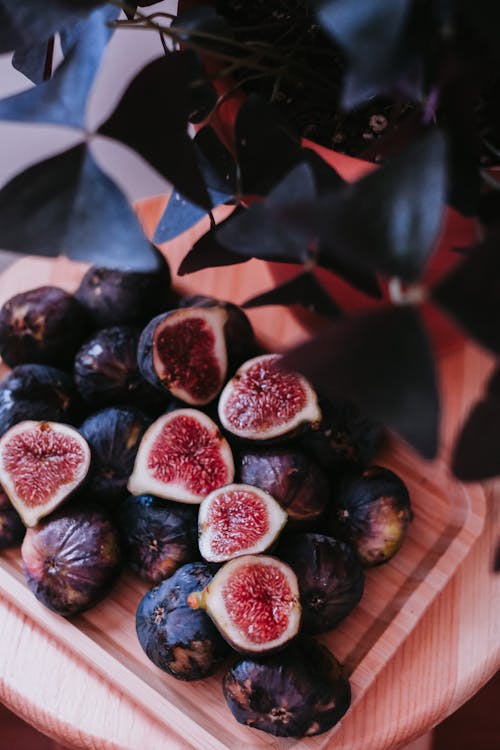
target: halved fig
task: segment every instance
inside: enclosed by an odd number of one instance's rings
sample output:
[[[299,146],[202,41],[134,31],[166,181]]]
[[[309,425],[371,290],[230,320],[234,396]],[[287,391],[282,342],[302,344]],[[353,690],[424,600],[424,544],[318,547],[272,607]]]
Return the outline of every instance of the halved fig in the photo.
[[[6,432],[0,440],[0,481],[6,493],[21,517],[26,526],[34,526],[43,517],[49,514],[65,500],[82,482],[86,476],[90,465],[90,449],[86,441],[78,431],[67,425],[54,422],[38,422],[29,420],[19,423]]]
[[[231,484],[216,490],[209,494],[201,503],[198,516],[199,546],[201,554],[207,561],[218,563],[247,554],[255,554],[266,551],[273,545],[287,521],[287,514],[270,494],[256,487],[243,484]]]
[[[292,435],[306,426],[318,424],[321,418],[317,397],[312,387],[305,378],[298,374],[281,369],[279,363],[281,356],[277,354],[267,354],[253,358],[244,363],[225,387],[219,399],[218,412],[222,426],[231,433],[243,439],[264,441]]]
[[[208,404],[218,395],[226,378],[227,368],[227,353],[224,330],[228,315],[227,311],[221,307],[211,308],[188,308],[174,310],[156,317],[147,325],[140,337],[138,351],[138,359],[139,367],[144,378],[154,385],[169,392],[173,396],[188,404],[196,406]]]
[[[285,563],[273,557],[260,555],[246,555],[227,562],[216,574],[211,582],[203,590],[190,593],[187,600],[192,609],[202,608],[206,610],[221,633],[235,650],[245,653],[266,653],[281,648],[297,635],[301,622],[301,610],[297,578],[292,569]]]
[[[152,494],[162,498],[188,503],[198,504],[212,491],[234,480],[234,464],[231,450],[216,424],[206,414],[194,409],[179,409],[164,415],[155,421],[144,434],[139,447],[133,471],[128,483],[128,489],[133,495]]]

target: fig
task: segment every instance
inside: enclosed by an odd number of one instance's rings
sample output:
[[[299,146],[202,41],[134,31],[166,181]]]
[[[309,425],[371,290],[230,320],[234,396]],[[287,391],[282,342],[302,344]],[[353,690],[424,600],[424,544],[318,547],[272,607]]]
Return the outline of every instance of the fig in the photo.
[[[167,499],[198,504],[212,491],[234,480],[234,465],[231,450],[216,424],[205,413],[192,409],[178,409],[164,415],[157,419],[149,428],[141,440],[133,471],[127,487],[131,493],[137,495],[148,493]]]
[[[170,576],[181,566],[198,558],[196,534],[196,512],[193,506],[162,500],[150,495],[142,495],[137,497],[129,496],[121,503],[116,519],[121,535],[125,559],[129,567],[136,573],[151,583],[157,583]]]
[[[142,412],[132,407],[109,407],[98,412],[86,419],[80,427],[80,431],[90,446],[92,458],[91,467],[86,485],[86,492],[97,502],[113,510],[128,495],[127,482],[132,471],[137,451],[142,437],[152,420]]]
[[[292,446],[278,447],[251,447],[241,452],[236,461],[236,474],[241,482],[256,486],[270,493],[287,512],[290,525],[301,526],[310,525],[321,518],[331,498],[331,489],[327,475],[316,462],[301,450]]]
[[[171,301],[171,288],[169,266],[161,253],[157,252],[158,266],[155,271],[144,273],[93,266],[86,272],[76,293],[76,298],[86,310],[89,317],[96,328],[103,328],[118,325],[137,325],[143,327],[152,317],[169,308]]]
[[[270,494],[259,489],[245,484],[230,484],[212,492],[200,504],[198,520],[199,550],[206,561],[218,563],[246,554],[255,554],[266,551],[274,544],[287,521],[287,514]]]
[[[280,355],[274,354],[266,354],[253,358],[244,363],[224,388],[219,399],[218,412],[222,426],[230,433],[238,437],[249,440],[267,440],[291,436],[307,426],[314,426],[322,419],[316,395],[311,385],[301,375],[283,370],[279,367]]]
[[[0,486],[0,550],[8,548],[20,544],[23,539],[26,529],[19,515],[13,506],[8,497]]]
[[[229,561],[220,568],[212,580],[203,590],[190,593],[187,600],[190,607],[206,609],[219,631],[235,650],[250,654],[265,653],[281,648],[297,635],[301,622],[301,610],[298,585],[296,575],[287,564],[273,557],[261,555],[246,555]]]
[[[33,526],[42,518],[50,513],[65,500],[85,480],[90,464],[90,450],[88,444],[78,431],[67,425],[60,423],[27,420],[16,425],[6,432],[0,439],[0,481],[11,502],[18,512],[26,526]]]
[[[210,403],[219,393],[225,380],[227,371],[227,352],[224,334],[224,327],[227,320],[227,312],[221,308],[187,308],[174,310],[155,317],[146,327],[141,335],[138,350],[138,362],[143,377],[154,386],[167,391],[176,398],[190,405],[199,406]]]
[[[333,530],[354,546],[363,563],[367,566],[373,566],[386,562],[393,557],[400,548],[406,535],[412,516],[411,502],[406,485],[395,473],[384,467],[370,466],[359,474],[348,474],[344,476],[339,489],[334,516]]]
[[[309,533],[295,533],[280,541],[276,554],[291,566],[297,575],[302,609],[302,631],[310,633],[322,633],[334,628],[351,612],[361,599],[364,588],[364,574],[363,567],[354,549],[346,543],[325,535]]]
[[[97,508],[75,506],[61,510],[35,527],[27,530],[21,549],[24,574],[29,587],[39,601],[62,616],[69,617],[92,607],[107,594],[116,580],[121,570],[121,556],[117,532],[107,515]]]
[[[138,607],[136,617],[136,628],[139,641],[148,658],[159,668],[178,679],[191,681],[204,678],[212,675],[229,652],[229,647],[221,637],[208,616],[203,611],[191,609],[187,604],[187,597],[192,591],[207,585],[212,577],[208,567],[205,563],[197,562],[182,566],[169,578],[145,594]]]
[[[161,394],[143,379],[137,364],[137,348],[140,334],[140,330],[131,326],[114,326],[99,331],[86,341],[76,354],[74,364],[74,377],[77,388],[85,401],[96,408],[122,404],[139,407],[157,414],[168,406],[167,394]]]
[[[245,658],[236,663],[223,678],[223,692],[229,708],[238,722],[276,736],[287,737],[307,737],[323,733],[335,725],[350,707],[351,695],[349,682],[343,674],[341,665],[326,647],[308,638],[301,638],[284,651],[263,660]]]
[[[0,311],[0,353],[5,363],[11,367],[27,363],[46,364],[64,368],[69,366],[87,331],[88,321],[85,311],[74,296],[59,288],[50,286],[44,286],[15,295],[4,304]]]
[[[81,402],[71,377],[65,372],[46,365],[26,364],[15,367],[0,384],[0,435],[19,422],[29,419],[41,421],[53,421],[74,424],[80,419],[82,408]]]

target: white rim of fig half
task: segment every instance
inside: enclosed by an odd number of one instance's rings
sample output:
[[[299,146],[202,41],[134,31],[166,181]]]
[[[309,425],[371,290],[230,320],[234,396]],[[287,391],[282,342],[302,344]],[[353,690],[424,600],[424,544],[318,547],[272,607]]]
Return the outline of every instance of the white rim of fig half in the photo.
[[[149,493],[164,499],[175,500],[185,503],[198,504],[211,492],[219,487],[232,482],[234,477],[234,462],[230,446],[222,435],[217,425],[204,413],[195,409],[186,408],[175,410],[160,417],[147,429],[142,438],[136,457],[134,468],[128,482],[128,490],[135,495]],[[199,427],[198,441],[189,432],[195,421]],[[217,467],[210,466],[210,459],[215,456],[220,463]],[[177,421],[177,447],[172,446],[175,427]],[[198,482],[200,489],[196,492],[191,488],[194,481]],[[154,454],[155,449],[161,453],[162,439],[164,447],[164,456]]]
[[[199,547],[202,557],[209,562],[219,563],[244,555],[261,553],[269,549],[279,536],[288,519],[287,513],[271,495],[257,487],[245,484],[231,484],[212,491],[201,503],[198,517]],[[217,529],[217,520],[222,525]]]
[[[221,633],[236,650],[247,654],[268,652],[280,648],[296,636],[299,631],[301,622],[301,611],[298,582],[295,574],[289,565],[274,557],[261,555],[246,555],[226,562],[203,591],[189,594],[188,603],[193,609],[202,608],[206,610]],[[285,584],[287,591],[281,596],[270,596],[270,588]],[[245,599],[247,606],[246,614],[237,603],[239,594]],[[278,636],[265,638],[266,630],[270,633],[278,630]],[[231,603],[236,616],[231,616],[226,600]],[[237,614],[246,623],[240,626],[235,622]],[[261,619],[261,633],[257,633],[257,624],[259,615]]]
[[[25,524],[29,527],[36,525],[40,519],[48,515],[60,505],[84,480],[90,467],[91,454],[89,446],[83,436],[75,428],[62,423],[27,420],[19,423],[8,430],[0,439],[0,483]],[[61,452],[64,440],[69,441],[71,450],[67,453],[65,459]],[[36,455],[39,448],[44,448],[47,455]],[[29,452],[23,460],[22,449]],[[68,464],[65,476],[64,459]],[[31,435],[33,440],[27,441],[26,435]],[[44,464],[47,473],[43,477]]]
[[[200,406],[208,403],[214,399],[222,388],[226,377],[228,365],[226,343],[224,333],[224,327],[227,321],[228,313],[224,308],[185,308],[172,311],[158,324],[153,334],[154,344],[152,353],[153,367],[158,377],[173,396],[193,406]],[[213,355],[219,367],[217,383],[209,392],[208,396],[201,398],[197,398],[188,390],[182,387],[181,381],[169,376],[166,365],[159,352],[158,339],[168,333],[168,328],[178,325],[184,321],[193,318],[202,319],[208,324],[214,336],[214,346]]]
[[[305,423],[316,424],[321,420],[321,414],[316,393],[310,383],[300,374],[277,369],[273,381],[269,381],[268,391],[261,386],[265,381],[262,366],[282,358],[280,354],[266,354],[252,358],[243,364],[222,391],[218,406],[218,413],[222,426],[229,432],[239,437],[249,440],[268,440],[286,435],[293,432]],[[258,395],[238,396],[238,389],[242,389],[245,383],[251,384],[250,377],[253,370],[256,375],[257,385],[259,386]],[[274,425],[269,418],[273,407],[280,409],[281,421]],[[286,393],[277,396],[278,381],[280,381]],[[232,419],[228,413],[229,408],[237,411]],[[256,417],[257,412],[256,408],[259,403],[260,409],[260,417]],[[294,404],[293,399],[299,402]],[[249,424],[249,419],[254,421]]]

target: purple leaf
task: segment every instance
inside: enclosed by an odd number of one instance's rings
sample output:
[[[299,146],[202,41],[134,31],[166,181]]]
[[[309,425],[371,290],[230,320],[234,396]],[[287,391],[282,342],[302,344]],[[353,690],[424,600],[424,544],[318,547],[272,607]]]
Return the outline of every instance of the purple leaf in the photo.
[[[247,300],[243,305],[244,309],[269,305],[299,305],[316,314],[327,318],[336,319],[341,315],[341,311],[334,301],[311,272],[303,272],[290,280],[264,293]]]
[[[41,39],[47,39],[61,29],[87,17],[95,8],[106,5],[105,0],[44,0],[42,5],[39,0],[0,0],[0,51],[8,51],[16,48],[21,44],[38,44]],[[5,48],[4,37],[4,30],[6,26],[8,34],[5,42],[16,35],[19,41],[12,46]]]
[[[248,261],[248,257],[228,250],[219,243],[217,236],[217,227],[212,228],[195,243],[192,248],[186,255],[181,263],[177,272],[180,277],[206,268],[219,267],[238,264]],[[233,216],[243,210],[238,208],[230,215]],[[220,228],[229,219],[227,219],[218,225]]]
[[[17,48],[14,53],[12,60],[13,67],[24,75],[35,84],[43,83],[44,79],[48,46],[50,39],[36,44],[29,43]]]

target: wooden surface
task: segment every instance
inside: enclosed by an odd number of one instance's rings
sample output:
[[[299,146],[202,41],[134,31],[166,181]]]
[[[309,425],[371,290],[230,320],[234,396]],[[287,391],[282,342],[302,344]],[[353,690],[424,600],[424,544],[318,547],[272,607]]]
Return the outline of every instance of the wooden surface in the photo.
[[[396,586],[389,598],[393,609],[372,611],[379,632],[371,632],[368,647],[358,638],[358,652],[349,649],[348,628],[332,650],[349,657],[359,700],[348,713],[330,741],[327,736],[303,743],[304,747],[324,747],[376,750],[403,745],[449,714],[483,684],[499,665],[499,580],[490,573],[494,541],[500,535],[498,514],[500,485],[490,484],[486,526],[480,534],[482,493],[450,485],[439,465],[424,467],[410,479],[418,496],[419,484],[437,500],[455,508],[454,522],[440,538],[435,563],[453,548],[456,563],[472,544],[472,549],[449,581],[446,573],[435,578],[432,604],[400,648],[397,641],[405,634],[394,630],[389,641],[383,639],[396,617],[404,631],[417,619],[419,602],[410,598],[420,585],[425,593],[433,566],[412,567],[410,591],[398,588],[398,568],[407,575],[409,547],[405,547],[393,564],[374,572],[364,610],[376,607],[376,586]],[[48,612],[41,615],[36,602],[24,598],[24,584],[19,584],[17,606],[10,601],[0,600],[0,699],[29,722],[68,745],[87,748],[213,747],[207,716],[214,712],[204,686],[175,684],[177,706],[189,703],[189,721],[173,709],[169,728],[163,715],[159,721],[132,699],[138,679],[143,679],[162,692],[166,678],[143,673],[151,669],[138,650],[133,651],[133,673],[121,652],[122,638],[129,638],[124,612],[118,603],[108,611],[110,629],[105,637],[100,630],[99,608],[90,614],[76,636],[73,624],[59,626],[57,639],[47,635]],[[449,444],[457,421],[487,372],[489,362],[474,350],[450,354],[443,363],[446,401],[444,444]],[[65,262],[52,265],[40,259],[18,263],[0,282],[1,299],[20,289],[52,281],[75,287],[80,270]],[[241,266],[226,270],[201,272],[190,277],[189,288],[212,289],[215,282],[220,297],[235,292],[238,302],[272,283],[261,267],[257,283],[255,272]],[[259,310],[252,317],[258,329],[266,331],[268,345],[304,336],[305,332],[292,317],[278,316],[269,310]],[[220,731],[221,737],[252,749],[264,736],[234,725]],[[78,657],[73,650],[87,639],[105,648],[109,661],[104,667],[97,648]],[[137,581],[120,588],[121,601],[138,601]],[[181,256],[192,239],[185,236],[165,252]],[[145,219],[153,221],[161,204],[149,202]],[[47,617],[43,626],[21,611],[32,605],[35,618]],[[349,618],[354,630],[360,613]],[[463,540],[450,546],[467,527]],[[366,649],[376,662],[366,663]],[[396,591],[403,607],[398,615]],[[382,642],[384,649],[374,654],[374,648]],[[65,631],[65,645],[61,645],[61,630]],[[104,668],[112,682],[102,677]],[[228,727],[232,718],[223,714]],[[202,727],[197,730],[197,711]],[[281,747],[285,744],[273,742],[270,746]],[[373,683],[374,670],[380,673]],[[381,629],[384,616],[389,620]]]

